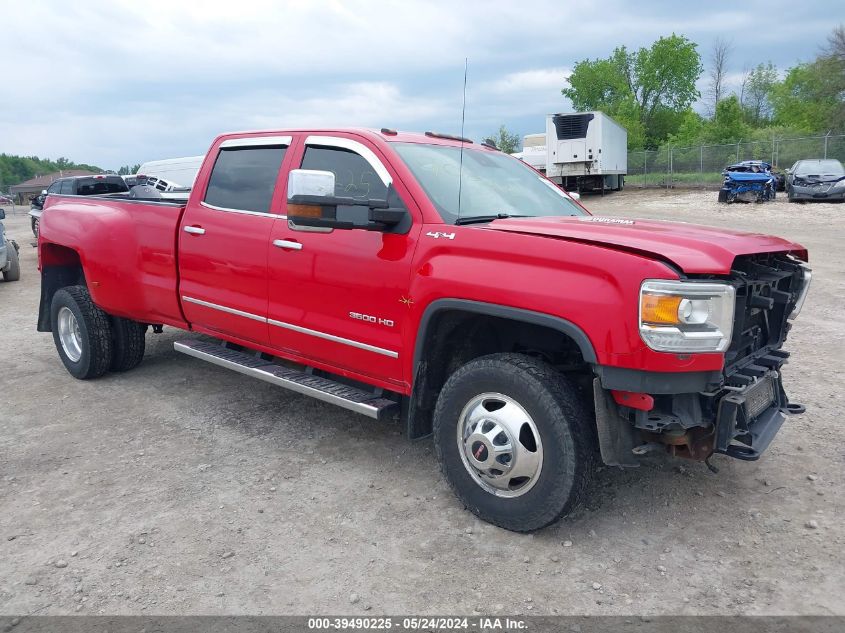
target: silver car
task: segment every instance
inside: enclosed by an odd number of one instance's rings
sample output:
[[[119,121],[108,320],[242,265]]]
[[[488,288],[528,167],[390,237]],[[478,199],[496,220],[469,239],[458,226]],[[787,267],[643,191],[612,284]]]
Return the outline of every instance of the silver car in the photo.
[[[840,162],[835,159],[809,159],[797,161],[787,172],[785,189],[790,202],[802,202],[808,200],[841,201],[845,199],[845,170]]]

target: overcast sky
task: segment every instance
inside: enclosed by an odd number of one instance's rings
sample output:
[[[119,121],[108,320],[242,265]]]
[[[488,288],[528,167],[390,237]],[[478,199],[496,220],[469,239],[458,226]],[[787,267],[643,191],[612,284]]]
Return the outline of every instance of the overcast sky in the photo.
[[[362,126],[459,132],[464,58],[469,57],[466,134],[479,140],[504,124],[521,135],[543,130],[544,113],[566,111],[570,104],[559,94],[569,70],[577,60],[607,56],[617,44],[636,49],[674,31],[696,41],[706,62],[714,37],[732,40],[731,70],[738,76],[744,66],[770,60],[782,69],[814,57],[835,25],[830,12],[839,0],[700,2],[598,0],[594,1],[413,0],[393,1],[148,0],[95,2],[1,0],[0,81],[5,88],[0,103],[0,152],[56,158],[60,156],[109,168],[151,160],[204,153],[215,135],[223,131],[311,126]]]

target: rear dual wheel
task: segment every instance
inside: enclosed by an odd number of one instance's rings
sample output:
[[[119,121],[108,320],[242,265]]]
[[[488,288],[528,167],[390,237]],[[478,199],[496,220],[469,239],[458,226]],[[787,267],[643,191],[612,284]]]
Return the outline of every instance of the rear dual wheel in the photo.
[[[118,372],[127,371],[139,365],[143,358],[145,351],[145,340],[146,326],[135,321],[118,317],[110,317],[113,343],[110,371]]]
[[[547,526],[573,510],[585,495],[594,467],[596,445],[592,421],[576,389],[564,376],[542,361],[518,354],[495,354],[471,361],[459,369],[447,380],[438,399],[434,419],[434,436],[441,467],[455,493],[468,509],[484,520],[509,530],[528,532]]]
[[[145,345],[144,340],[145,327],[139,323],[118,317],[110,316],[94,304],[86,287],[77,285],[62,288],[54,294],[51,305],[51,323],[54,341],[61,360],[70,374],[79,380],[100,377],[108,371],[125,371],[138,365],[143,358]]]

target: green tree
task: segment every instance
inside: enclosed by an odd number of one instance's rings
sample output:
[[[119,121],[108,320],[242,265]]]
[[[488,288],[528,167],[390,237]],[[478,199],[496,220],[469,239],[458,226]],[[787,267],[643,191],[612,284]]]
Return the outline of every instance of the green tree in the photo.
[[[117,172],[118,175],[133,175],[137,173],[140,168],[140,164],[135,164],[134,166],[126,165],[120,167]]]
[[[707,140],[716,143],[732,143],[748,137],[749,129],[745,121],[745,114],[737,96],[732,95],[716,103],[716,112],[705,133]]]
[[[772,92],[778,83],[777,68],[769,61],[766,65],[762,63],[748,73],[743,92],[743,99],[741,104],[745,110],[749,123],[754,126],[760,126],[770,121],[772,112],[771,103]]]
[[[845,130],[845,102],[842,97],[845,90],[845,73],[840,63],[833,56],[823,56],[811,63],[801,64],[789,70],[783,82],[775,86],[771,95],[775,123],[785,126],[803,128],[816,131]]]
[[[691,108],[689,108],[683,113],[681,122],[675,133],[670,136],[671,144],[676,147],[689,147],[701,144],[705,128],[709,122]]]
[[[771,92],[771,98],[774,122],[778,125],[805,129],[817,132],[838,131],[845,131],[845,25],[839,24],[829,35],[827,45],[813,62],[800,64],[790,69],[783,82],[776,84]]]
[[[83,169],[93,172],[102,172],[100,168],[85,164],[78,164],[64,158],[53,161],[32,156],[24,157],[4,154],[0,154],[0,189],[5,191],[8,187],[30,179],[36,176],[71,169]]]
[[[825,50],[825,55],[840,63],[845,68],[845,24],[841,24],[836,27],[828,38],[828,45]]]
[[[510,154],[519,151],[521,146],[521,139],[518,134],[509,132],[505,125],[501,125],[496,133],[488,137],[496,146],[502,152]]]
[[[651,47],[630,51],[624,46],[615,49],[610,57],[605,59],[585,60],[576,63],[562,94],[570,99],[576,111],[603,110],[626,126],[632,120],[637,120],[640,129],[629,135],[629,146],[638,147],[630,140],[641,133],[646,146],[657,146],[683,119],[677,115],[684,112],[700,95],[696,87],[696,82],[703,70],[696,44],[684,37],[673,34],[668,37],[660,37]]]

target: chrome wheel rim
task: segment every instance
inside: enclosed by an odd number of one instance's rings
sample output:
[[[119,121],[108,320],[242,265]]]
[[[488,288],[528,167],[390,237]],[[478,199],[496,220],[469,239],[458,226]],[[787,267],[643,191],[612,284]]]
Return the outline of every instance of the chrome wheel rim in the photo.
[[[67,307],[62,306],[58,313],[58,335],[63,350],[66,356],[73,362],[78,362],[82,354],[82,338],[78,322],[73,312]]]
[[[498,393],[484,393],[473,398],[462,410],[457,427],[457,440],[459,452],[464,466],[475,482],[486,491],[496,496],[510,498],[518,497],[526,493],[536,484],[542,470],[543,460],[543,450],[540,435],[532,418],[518,402],[508,396]]]

